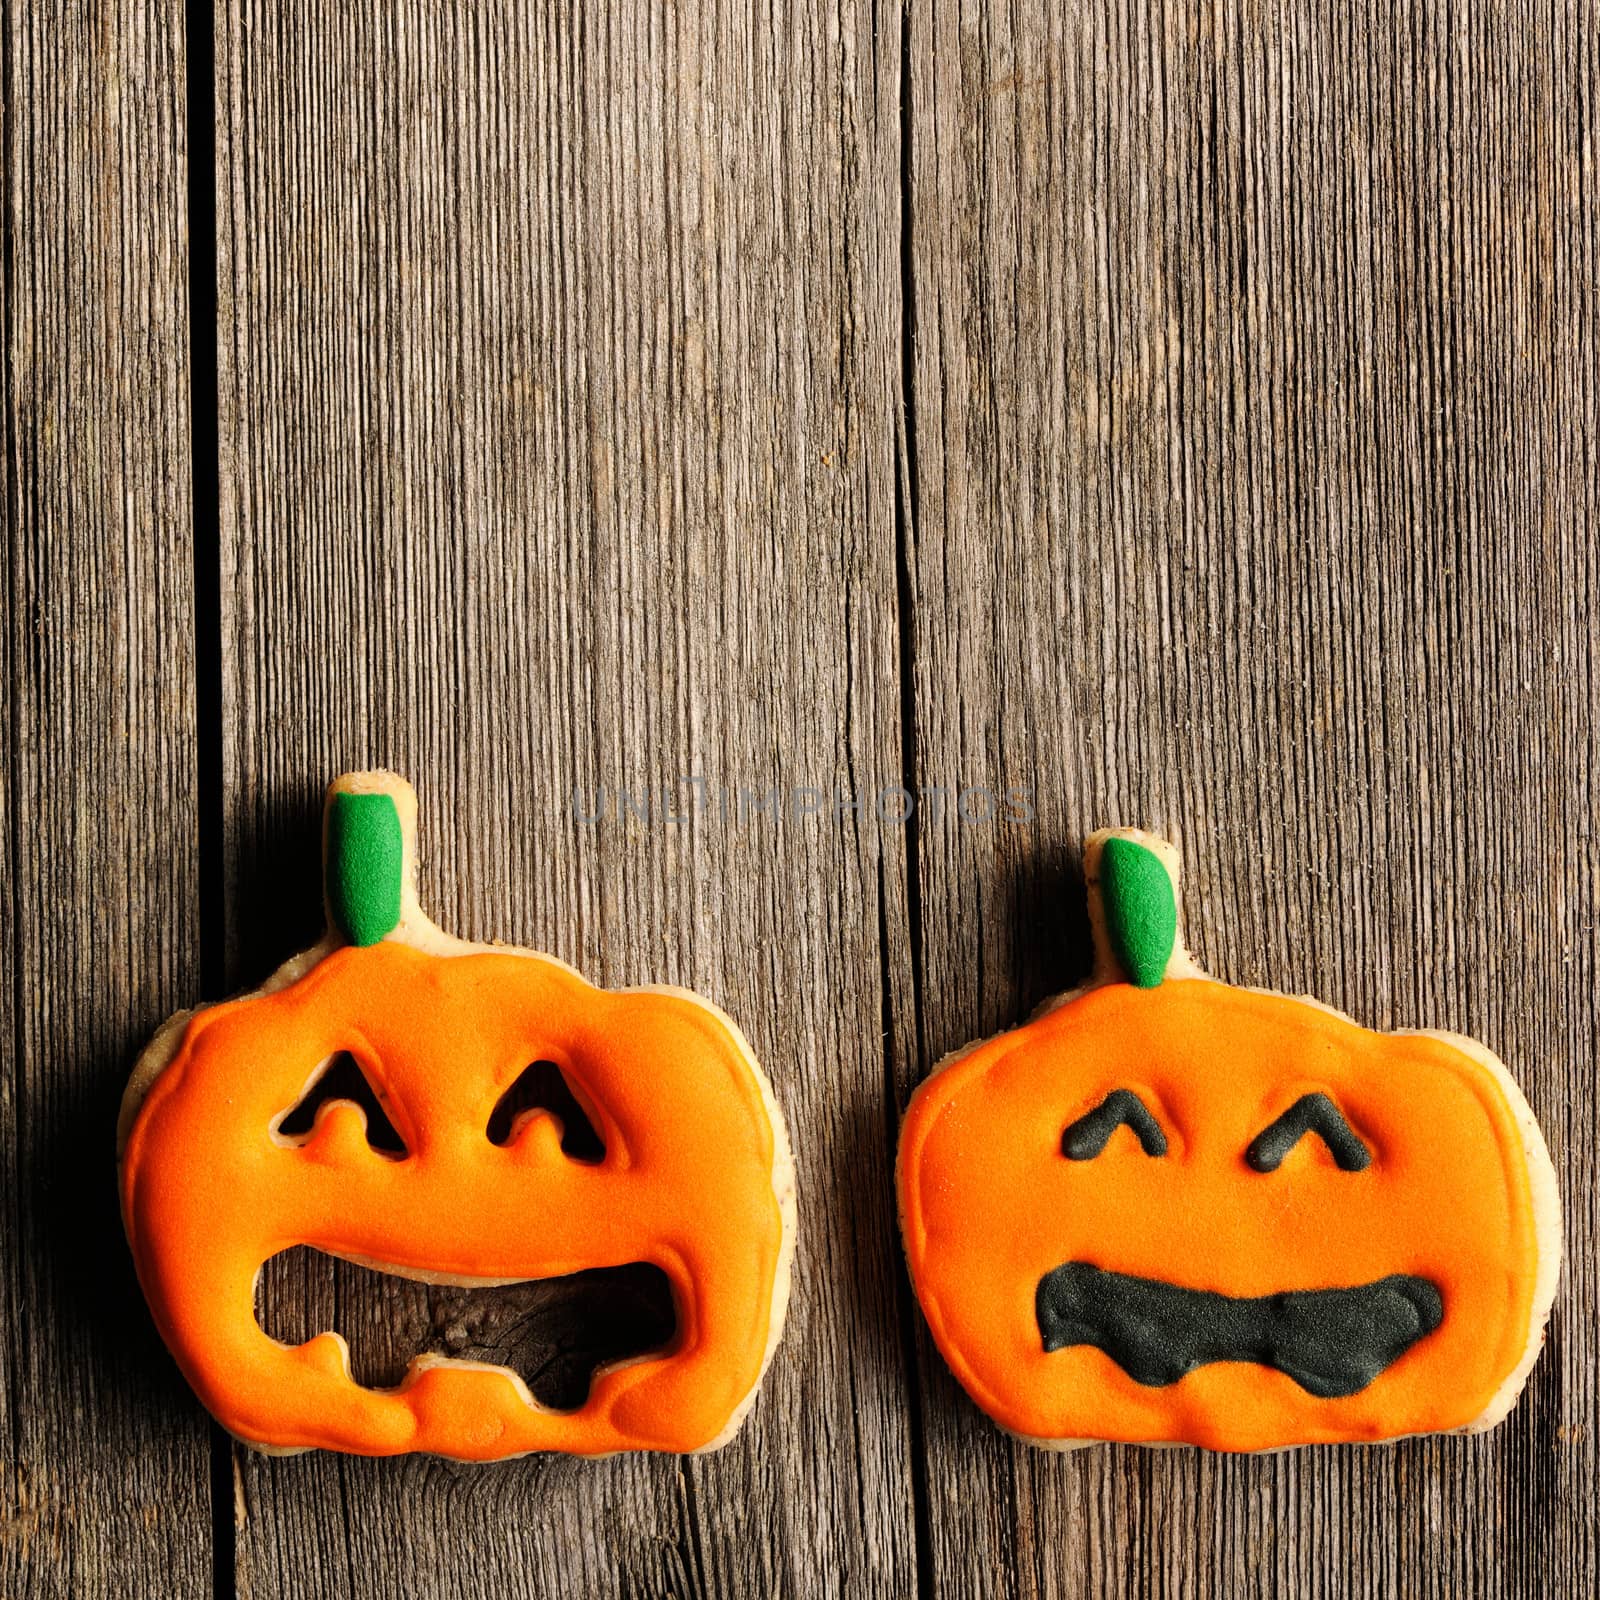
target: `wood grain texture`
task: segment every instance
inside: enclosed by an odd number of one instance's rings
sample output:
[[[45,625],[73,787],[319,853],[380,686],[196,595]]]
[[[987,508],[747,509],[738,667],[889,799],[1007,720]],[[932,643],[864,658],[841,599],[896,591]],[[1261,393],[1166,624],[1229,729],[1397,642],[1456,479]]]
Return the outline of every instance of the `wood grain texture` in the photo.
[[[600,982],[691,984],[736,1016],[774,1080],[799,1157],[801,1246],[786,1338],[744,1433],[710,1459],[528,1460],[485,1472],[426,1460],[239,1459],[238,1590],[257,1595],[905,1594],[915,1587],[910,1430],[889,1174],[893,1101],[884,1052],[886,926],[905,944],[904,835],[832,803],[899,774],[894,495],[898,355],[898,51],[875,51],[867,14],[782,4],[769,14],[634,6],[441,8],[410,3],[371,11],[227,3],[217,9],[221,455],[227,865],[232,975],[253,979],[316,934],[319,791],[340,769],[384,762],[410,774],[422,797],[423,900],[449,928],[549,948]],[[308,1324],[387,1326],[383,1284],[302,1272],[290,1313]],[[819,792],[752,812],[775,787]]]
[[[258,1289],[260,1325],[271,1337],[296,1346],[324,1331],[318,1315],[334,1304],[345,1337],[352,1376],[365,1387],[394,1387],[402,1382],[412,1359],[419,1353],[500,1366],[519,1374],[541,1406],[573,1411],[586,1403],[597,1368],[667,1348],[676,1326],[671,1285],[663,1269],[644,1263],[591,1270],[571,1277],[474,1288],[431,1285],[388,1275],[382,1283],[363,1283],[380,1275],[314,1252],[312,1261],[302,1260],[308,1247],[296,1247],[268,1262]],[[371,1308],[377,1313],[377,1323],[350,1322],[350,1312]],[[304,1279],[314,1272],[325,1280],[308,1291]],[[339,1298],[352,1284],[363,1287]]]
[[[1129,4],[1084,9],[939,3],[910,10],[910,184],[913,336],[911,614],[918,769],[1029,786],[1038,818],[1028,834],[922,823],[917,854],[924,1071],[944,1051],[1013,1022],[1085,970],[1078,841],[1107,822],[1169,828],[1184,845],[1189,941],[1216,976],[1318,995],[1374,1026],[1441,1025],[1478,1035],[1513,1065],[1547,1131],[1567,1204],[1569,1259],[1546,1350],[1518,1411],[1491,1436],[1242,1460],[1107,1447],[1059,1458],[1008,1443],[962,1397],[923,1334],[919,1345],[933,1594],[1519,1595],[1595,1588],[1595,792],[1597,433],[1593,111],[1600,53],[1588,8]]]
[[[211,1550],[206,1428],[143,1311],[117,1214],[111,1130],[131,1057],[165,1015],[193,997],[198,975],[194,690],[181,5],[135,2],[110,19],[77,3],[6,10],[0,29],[0,140],[4,154],[3,389],[6,664],[0,696],[4,748],[0,816],[8,856],[0,898],[7,968],[0,1005],[0,1256],[5,1261],[4,1388],[0,1395],[0,1595],[50,1597],[210,1594]]]
[[[1600,250],[1594,134],[1600,35],[1591,7],[1171,3],[724,7],[216,5],[217,489],[191,548],[189,382],[181,11],[140,1],[5,12],[1,69],[6,583],[0,1117],[5,1383],[0,1395],[0,1596],[202,1595],[308,1595],[1520,1596],[1597,1587],[1595,603],[1600,586]],[[788,1334],[743,1435],[716,1457],[508,1464],[234,1456],[235,1502],[213,1523],[204,1422],[138,1306],[104,1154],[130,1055],[167,1010],[198,998],[200,873],[219,821],[229,981],[251,982],[318,933],[318,808],[328,777],[373,762],[406,770],[421,791],[424,900],[447,927],[547,947],[603,983],[690,983],[736,1016],[774,1079],[798,1154],[802,1227]],[[939,1055],[1018,1019],[1084,970],[1079,840],[1110,821],[1169,828],[1184,845],[1189,942],[1218,977],[1315,993],[1375,1026],[1444,1025],[1479,1035],[1513,1066],[1546,1127],[1567,1204],[1568,1263],[1546,1353],[1512,1419],[1488,1437],[1240,1460],[1106,1447],[1059,1458],[1007,1443],[955,1388],[908,1303],[889,1196],[895,1111]],[[440,1297],[303,1254],[274,1264],[270,1313],[287,1328],[344,1327],[379,1374],[434,1337],[504,1338]],[[1029,822],[963,817],[963,788],[1026,792]],[[911,826],[878,815],[876,791],[903,781],[923,796]],[[195,772],[220,742],[222,817],[210,817]],[[220,526],[221,617],[207,611],[212,515]]]

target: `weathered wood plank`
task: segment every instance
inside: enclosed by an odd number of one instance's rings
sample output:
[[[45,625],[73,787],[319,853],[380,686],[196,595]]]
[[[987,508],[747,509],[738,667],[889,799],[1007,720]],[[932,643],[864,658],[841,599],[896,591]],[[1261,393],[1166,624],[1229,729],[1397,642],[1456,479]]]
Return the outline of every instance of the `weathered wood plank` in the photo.
[[[183,10],[178,4],[135,3],[109,18],[80,4],[8,9],[3,26],[0,143],[4,152],[3,395],[6,654],[0,705],[4,742],[0,819],[8,856],[2,901],[7,970],[0,1010],[6,1045],[0,1076],[0,1234],[7,1275],[3,1332],[6,1372],[0,1417],[0,1594],[48,1597],[211,1593],[207,1431],[148,1321],[123,1240],[112,1175],[111,1129],[131,1056],[168,1012],[193,999],[198,981],[196,766],[186,287]]]
[[[1084,970],[1077,842],[1107,821],[1171,828],[1184,843],[1191,942],[1219,977],[1314,993],[1378,1026],[1446,1025],[1479,1035],[1514,1066],[1547,1130],[1568,1205],[1569,1265],[1545,1357],[1512,1420],[1488,1438],[1234,1460],[1106,1448],[1061,1458],[1010,1445],[968,1404],[922,1337],[931,1570],[937,1594],[1493,1595],[1595,1587],[1594,877],[1597,348],[1592,109],[1600,79],[1594,19],[1581,8],[1133,5],[1081,9],[968,3],[913,7],[910,40],[914,364],[912,612],[919,769],[1031,787],[1038,822],[1000,836],[923,820],[918,855],[926,1067],[948,1048],[1011,1023]]]
[[[630,7],[287,8],[240,2],[217,9],[228,867],[233,976],[254,977],[316,933],[318,792],[341,768],[383,762],[408,772],[422,795],[425,898],[448,926],[550,948],[601,982],[686,982],[731,1011],[772,1073],[799,1154],[802,1244],[786,1341],[741,1440],[713,1459],[530,1460],[487,1471],[427,1462],[241,1458],[240,1591],[258,1594],[905,1594],[915,1586],[907,1381],[896,1314],[881,926],[903,927],[903,835],[833,806],[833,791],[895,782],[899,759],[894,519],[897,298],[897,49],[875,50],[865,12]],[[361,1279],[299,1274],[294,1318],[384,1320]],[[740,818],[738,791],[820,790],[822,816],[788,803]],[[617,790],[652,798],[648,817],[617,817]]]

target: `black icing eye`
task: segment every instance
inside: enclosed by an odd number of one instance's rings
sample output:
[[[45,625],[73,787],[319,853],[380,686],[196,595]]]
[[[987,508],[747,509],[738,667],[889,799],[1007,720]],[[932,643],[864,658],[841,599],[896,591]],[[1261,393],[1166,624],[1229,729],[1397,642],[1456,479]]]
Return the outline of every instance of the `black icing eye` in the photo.
[[[1258,1172],[1269,1173],[1277,1170],[1288,1153],[1310,1131],[1321,1137],[1341,1171],[1353,1172],[1365,1170],[1371,1162],[1371,1153],[1351,1128],[1333,1101],[1325,1093],[1317,1092],[1302,1097],[1251,1141],[1245,1156],[1247,1164]]]
[[[1136,1094],[1127,1089],[1117,1089],[1108,1094],[1100,1104],[1067,1127],[1062,1138],[1062,1152],[1070,1160],[1079,1161],[1091,1159],[1102,1153],[1117,1127],[1126,1125],[1135,1133],[1145,1154],[1152,1157],[1164,1156],[1167,1151],[1167,1139],[1155,1118]]]

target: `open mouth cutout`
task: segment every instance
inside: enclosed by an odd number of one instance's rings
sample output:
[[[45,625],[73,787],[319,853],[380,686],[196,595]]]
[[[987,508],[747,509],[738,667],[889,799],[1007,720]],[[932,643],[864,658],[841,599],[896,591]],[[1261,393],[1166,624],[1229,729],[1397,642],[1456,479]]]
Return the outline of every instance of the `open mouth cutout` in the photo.
[[[1253,1363],[1279,1370],[1317,1398],[1339,1398],[1359,1393],[1415,1344],[1438,1328],[1445,1314],[1436,1285],[1418,1276],[1396,1275],[1351,1287],[1283,1292],[1257,1298],[1238,1298],[1102,1269],[1080,1260],[1055,1268],[1039,1281],[1035,1303],[1036,1317],[1047,1353],[1083,1344],[1098,1347],[1136,1381],[1151,1388],[1171,1385],[1198,1367],[1220,1361]]]
[[[416,1356],[431,1355],[501,1367],[519,1376],[542,1408],[572,1412],[586,1404],[596,1372],[668,1349],[678,1327],[670,1280],[662,1269],[644,1261],[498,1286],[436,1285],[347,1261],[308,1246],[295,1246],[267,1260],[256,1283],[256,1317],[265,1334],[295,1346],[331,1329],[343,1336],[349,1348],[352,1380],[366,1388],[398,1387]]]

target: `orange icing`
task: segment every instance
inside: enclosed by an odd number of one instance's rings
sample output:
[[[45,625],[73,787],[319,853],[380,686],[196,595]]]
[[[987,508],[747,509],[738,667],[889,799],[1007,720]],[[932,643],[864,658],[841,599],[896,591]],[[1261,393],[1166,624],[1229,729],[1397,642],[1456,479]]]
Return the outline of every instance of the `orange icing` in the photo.
[[[896,1180],[913,1285],[943,1357],[976,1401],[1003,1426],[1028,1438],[1183,1442],[1237,1452],[1321,1441],[1362,1441],[1462,1427],[1479,1415],[1520,1360],[1530,1333],[1539,1255],[1528,1168],[1518,1121],[1491,1072],[1438,1036],[1378,1034],[1306,1002],[1190,978],[1143,990],[1119,983],[1098,987],[960,1057],[921,1086],[905,1115]],[[1444,1322],[1356,1395],[1320,1400],[1274,1369],[1238,1362],[1203,1365],[1168,1387],[1144,1387],[1092,1345],[1045,1352],[1034,1310],[1040,1277],[1069,1260],[1237,1297],[1354,1285],[1405,1272],[1432,1280],[1444,1296]],[[1302,1139],[1275,1173],[1256,1173],[1243,1160],[1249,1141],[1304,1093],[1327,1091],[1374,1157],[1365,1172],[1341,1172],[1315,1135]],[[1062,1130],[1118,1087],[1136,1091],[1167,1133],[1167,1156],[1147,1158],[1131,1130],[1119,1128],[1098,1158],[1074,1162],[1062,1156]]]
[[[291,986],[196,1013],[173,1060],[148,1089],[124,1149],[122,1203],[140,1278],[164,1337],[205,1405],[238,1437],[273,1447],[324,1447],[374,1455],[418,1450],[481,1461],[540,1449],[595,1454],[631,1449],[693,1451],[721,1435],[759,1381],[768,1347],[784,1224],[774,1191],[775,1137],[757,1078],[731,1031],[713,1011],[680,994],[600,991],[554,962],[505,952],[436,956],[393,941],[334,951]],[[268,1338],[253,1316],[253,1281],[266,1259],[295,1244],[419,1271],[487,1279],[539,1278],[636,1261],[656,1263],[672,1282],[679,1326],[671,1349],[597,1374],[587,1404],[571,1414],[540,1409],[505,1371],[436,1365],[418,1368],[398,1390],[364,1390],[347,1376],[342,1343],[330,1333],[293,1348]],[[604,1161],[586,1166],[562,1155],[555,1121],[535,1116],[506,1149],[490,1144],[485,1127],[498,1097],[531,1060],[560,1065],[606,1143]],[[317,1065],[341,1050],[358,1058],[410,1152],[389,1160],[367,1146],[360,1110],[345,1101],[325,1109],[305,1146],[285,1148],[268,1129],[298,1099]]]

